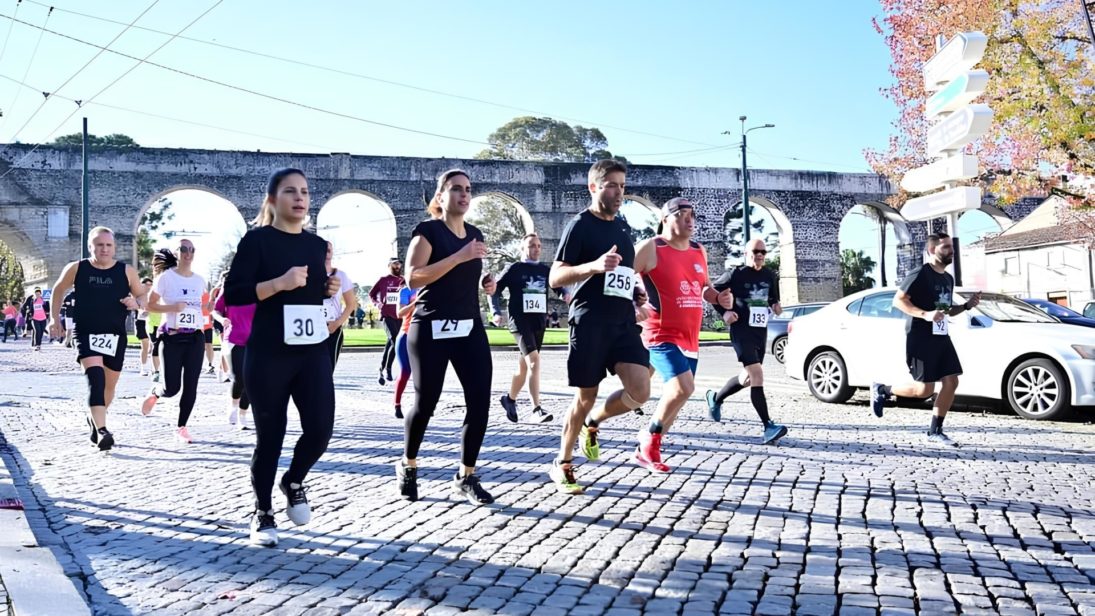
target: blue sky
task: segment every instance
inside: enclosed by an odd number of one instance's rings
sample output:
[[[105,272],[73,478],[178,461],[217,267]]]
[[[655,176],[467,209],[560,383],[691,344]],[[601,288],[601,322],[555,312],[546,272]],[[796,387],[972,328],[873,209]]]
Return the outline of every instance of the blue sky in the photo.
[[[869,172],[861,151],[885,146],[896,110],[878,91],[890,83],[888,50],[870,22],[880,12],[877,0],[754,2],[738,0],[673,3],[641,0],[605,10],[569,0],[547,4],[490,0],[453,5],[441,2],[290,2],[286,0],[109,0],[0,0],[0,14],[144,59],[181,71],[267,95],[258,96],[120,57],[0,17],[0,141],[42,142],[78,130],[85,114],[93,134],[126,133],[145,146],[441,157],[474,157],[493,130],[518,115],[545,115],[603,129],[612,151],[640,164],[739,167],[739,115],[749,116],[748,126],[771,123],[777,127],[750,134],[750,167]],[[849,216],[842,230],[842,243],[873,254],[872,230],[863,217]],[[243,53],[140,29],[177,33],[212,7],[182,35],[254,52]],[[179,205],[209,202],[199,194],[174,196]],[[385,123],[454,139],[384,128],[360,120]],[[303,66],[256,55],[276,56],[333,70]],[[211,218],[205,210],[189,226]],[[81,110],[68,98],[86,101]]]
[[[599,14],[582,1],[542,4],[487,1],[461,4],[455,11],[449,3],[308,2],[225,0],[189,29],[185,36],[546,114],[603,128],[613,150],[638,163],[738,166],[737,137],[720,133],[740,130],[739,115],[778,127],[752,134],[753,166],[866,171],[861,149],[884,146],[895,110],[878,92],[890,82],[887,48],[870,23],[879,10],[877,1],[755,3],[742,1],[677,3],[641,1]],[[146,146],[315,151],[432,156],[471,156],[484,146],[393,130],[290,106],[145,65],[137,68],[92,101],[267,136],[261,137],[215,130],[89,105],[84,110],[96,134],[124,132]],[[149,60],[233,85],[348,115],[475,141],[523,111],[463,100],[261,58],[176,38]],[[10,141],[43,100],[39,91],[57,92],[17,136],[23,142],[43,141],[76,106],[59,96],[85,101],[136,63],[105,52],[60,90],[56,90],[98,50],[45,33],[28,70],[40,31],[16,23],[0,18],[0,37],[7,39],[0,75],[24,80],[36,89],[21,91],[13,108],[17,85],[0,79],[0,141]],[[45,6],[2,0],[0,13],[102,45],[108,43],[125,27],[64,12],[73,11],[128,23],[153,3],[149,0],[57,1],[47,23]],[[175,33],[216,1],[162,1],[142,16],[136,25]],[[169,37],[131,28],[110,47],[141,58]],[[78,131],[81,113],[77,113],[53,135]],[[720,146],[725,150],[668,154]]]

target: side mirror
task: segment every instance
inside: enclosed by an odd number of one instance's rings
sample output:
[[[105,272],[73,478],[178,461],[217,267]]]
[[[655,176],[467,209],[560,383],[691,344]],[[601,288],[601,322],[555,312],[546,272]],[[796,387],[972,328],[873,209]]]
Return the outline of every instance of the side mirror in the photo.
[[[970,328],[987,328],[991,326],[992,320],[982,316],[969,316],[969,324]]]

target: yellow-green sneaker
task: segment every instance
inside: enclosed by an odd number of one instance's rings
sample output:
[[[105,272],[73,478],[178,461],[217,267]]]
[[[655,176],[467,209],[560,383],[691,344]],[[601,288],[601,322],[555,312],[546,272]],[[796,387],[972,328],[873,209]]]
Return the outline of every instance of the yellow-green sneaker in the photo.
[[[583,454],[588,460],[593,461],[599,460],[600,450],[597,434],[599,428],[583,425],[579,435],[580,439],[580,446]]]
[[[559,492],[566,494],[583,494],[584,488],[577,483],[574,473],[573,467],[569,462],[564,465],[560,465],[557,461],[553,461],[549,471],[549,476]]]

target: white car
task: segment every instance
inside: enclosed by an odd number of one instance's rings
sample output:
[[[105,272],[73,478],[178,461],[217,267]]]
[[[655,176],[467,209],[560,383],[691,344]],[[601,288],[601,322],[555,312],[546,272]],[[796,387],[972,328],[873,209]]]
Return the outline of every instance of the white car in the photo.
[[[1003,294],[983,293],[980,306],[949,319],[949,331],[963,367],[956,395],[1001,400],[1021,416],[1033,419],[1060,419],[1076,407],[1095,406],[1095,330],[1064,324],[1029,305]],[[785,365],[790,379],[805,380],[810,391],[819,401],[845,403],[857,388],[869,388],[872,382],[893,384],[911,381],[905,358],[905,315],[891,305],[897,287],[867,290],[843,298],[810,315],[793,320],[785,353]],[[975,290],[960,288],[955,291],[955,303],[964,303]]]

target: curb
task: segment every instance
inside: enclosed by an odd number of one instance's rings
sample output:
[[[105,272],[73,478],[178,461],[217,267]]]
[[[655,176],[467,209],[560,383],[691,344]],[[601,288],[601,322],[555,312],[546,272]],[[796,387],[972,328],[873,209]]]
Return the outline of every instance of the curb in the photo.
[[[4,457],[0,455],[0,505],[8,508],[0,508],[0,549],[0,588],[6,589],[8,608],[14,616],[91,615],[91,610],[50,549],[39,544],[28,522],[22,503],[26,502],[18,493],[11,473],[6,466]],[[0,446],[5,443],[0,436]]]

